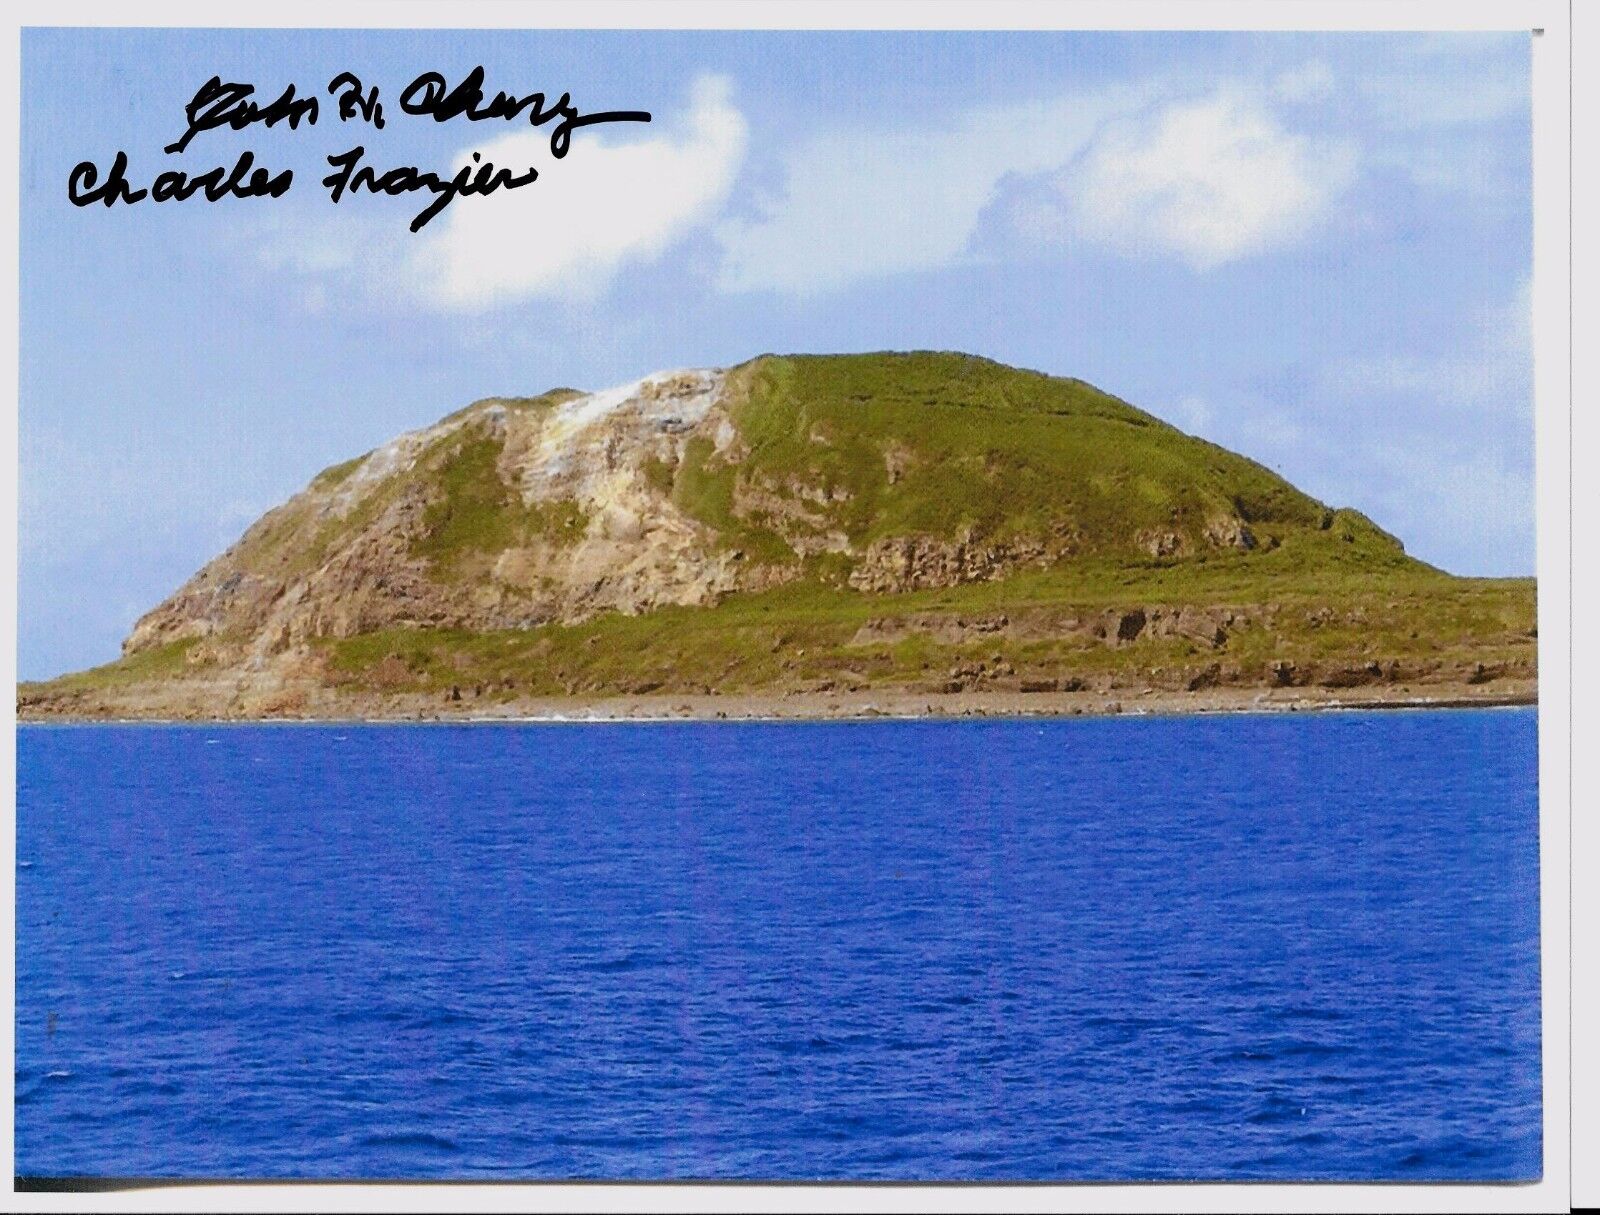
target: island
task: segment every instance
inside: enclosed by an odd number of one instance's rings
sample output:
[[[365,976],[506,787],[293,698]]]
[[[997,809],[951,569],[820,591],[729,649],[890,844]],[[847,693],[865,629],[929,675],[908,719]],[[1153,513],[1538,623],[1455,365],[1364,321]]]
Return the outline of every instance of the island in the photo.
[[[486,399],[319,474],[136,623],[115,663],[17,688],[19,720],[99,720],[745,718],[1082,714],[1531,703],[1537,698],[1535,580],[1458,577],[1425,564],[1359,511],[1325,506],[1259,463],[1187,433],[1090,385],[952,352],[761,356],[733,368],[666,371],[609,390]]]

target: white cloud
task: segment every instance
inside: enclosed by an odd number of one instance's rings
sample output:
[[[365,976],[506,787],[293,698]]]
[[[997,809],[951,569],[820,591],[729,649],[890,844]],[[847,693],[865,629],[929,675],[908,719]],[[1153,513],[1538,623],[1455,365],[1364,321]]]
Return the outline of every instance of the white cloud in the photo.
[[[641,139],[609,141],[610,128],[592,128],[575,136],[560,161],[551,156],[549,127],[522,130],[461,150],[448,171],[485,162],[519,173],[537,167],[539,179],[521,188],[457,198],[416,235],[405,230],[410,218],[434,197],[420,192],[379,212],[355,210],[332,216],[266,219],[246,228],[259,264],[303,281],[296,302],[314,316],[334,309],[335,298],[354,292],[364,307],[415,306],[430,311],[473,313],[523,300],[554,297],[580,303],[598,298],[625,267],[653,261],[720,212],[744,159],[748,129],[726,78],[702,75],[691,87],[688,107],[678,120]]]
[[[1279,74],[1273,81],[1272,92],[1278,99],[1288,103],[1305,103],[1324,99],[1333,94],[1335,87],[1335,78],[1328,64],[1320,60],[1314,60]]]
[[[1108,117],[1140,103],[1147,89],[1113,88],[1099,94],[1058,97],[1033,103],[975,109],[944,126],[900,130],[864,127],[827,131],[801,142],[783,154],[783,188],[755,205],[755,214],[728,220],[717,231],[723,250],[718,285],[729,291],[772,289],[801,293],[831,290],[862,279],[947,266],[964,258],[980,216],[1007,174],[1035,174],[1062,164],[1089,142],[1097,126]]]
[[[1373,165],[1403,174],[1425,190],[1473,195],[1474,207],[1493,199],[1525,206],[1529,180],[1526,134],[1531,118],[1531,68],[1528,34],[1473,34],[1456,32],[1397,39],[1345,72],[1340,111],[1330,118],[1362,124]]]
[[[1225,88],[1208,98],[1171,103],[1150,114],[1113,123],[1055,180],[1075,232],[1131,255],[1174,253],[1201,271],[1296,241],[1313,228],[1331,202],[1353,181],[1356,157],[1353,146],[1344,141],[1318,140],[1286,130],[1259,99],[1239,89]]]
[[[1535,483],[1531,466],[1505,460],[1494,452],[1442,450],[1433,444],[1421,443],[1405,447],[1393,445],[1363,454],[1373,469],[1370,512],[1381,519],[1410,520],[1403,534],[1409,553],[1458,575],[1481,576],[1534,571]]]
[[[271,267],[328,285],[303,291],[297,301],[310,311],[328,311],[352,285],[378,307],[396,304],[469,314],[527,299],[554,299],[583,306],[598,300],[626,267],[653,262],[697,233],[710,236],[714,286],[724,292],[822,293],[878,278],[1002,259],[1058,256],[1063,248],[1109,249],[1128,256],[1179,259],[1198,272],[1296,245],[1335,219],[1347,232],[1363,230],[1371,200],[1349,187],[1380,166],[1406,174],[1423,189],[1492,195],[1518,180],[1487,122],[1526,104],[1526,77],[1506,68],[1502,43],[1468,41],[1454,57],[1405,44],[1353,60],[1336,41],[1327,55],[1250,70],[1218,86],[1214,77],[1168,72],[1086,91],[925,115],[919,127],[864,121],[782,137],[768,147],[771,191],[731,195],[746,158],[747,127],[723,77],[701,77],[681,114],[651,128],[599,128],[576,137],[565,161],[550,160],[546,131],[524,130],[473,149],[507,168],[539,166],[541,180],[520,190],[457,200],[416,237],[395,224],[399,214],[345,213],[316,232],[305,222],[261,253]]]
[[[1534,477],[1530,284],[1525,278],[1500,300],[1467,315],[1452,338],[1425,353],[1384,352],[1335,360],[1312,374],[1307,387],[1311,425],[1307,445],[1292,454],[1298,468],[1317,469],[1320,487],[1358,506],[1402,536],[1412,554],[1460,574],[1490,574],[1533,569]]]
[[[603,291],[623,265],[653,260],[717,212],[728,194],[745,153],[747,128],[724,77],[701,77],[693,87],[690,109],[680,124],[653,138],[610,144],[591,131],[573,139],[567,156],[559,162],[550,158],[548,131],[530,129],[473,148],[487,161],[519,170],[531,165],[540,169],[539,181],[516,190],[458,200],[415,239],[405,262],[416,296],[427,305],[446,310],[473,311],[526,298],[555,295],[593,297]],[[469,163],[465,153],[455,167]]]
[[[1530,61],[1524,60],[1511,71],[1496,44],[1468,41],[1444,44],[1444,51],[1419,63],[1415,58],[1379,64],[1355,77],[1354,83],[1372,120],[1392,129],[1438,131],[1497,122],[1531,114],[1531,86]]]
[[[1530,399],[1532,366],[1531,280],[1525,278],[1507,301],[1477,310],[1464,326],[1458,340],[1443,352],[1427,355],[1391,353],[1352,357],[1329,364],[1319,375],[1318,393],[1338,399],[1371,399],[1394,403],[1424,401],[1428,407],[1454,413],[1473,412],[1498,415],[1525,409]]]
[[[1039,247],[1082,240],[1136,254],[1177,255],[1202,270],[1295,241],[1311,229],[1355,174],[1354,145],[1293,134],[1273,116],[1266,98],[1290,93],[1304,101],[1332,87],[1327,66],[1314,63],[1278,79],[1271,91],[1228,87],[1206,98],[1150,106],[1174,84],[1159,80],[1032,103],[975,110],[947,126],[907,130],[861,129],[824,132],[784,154],[782,186],[747,215],[726,221],[717,230],[723,253],[718,286],[730,291],[770,289],[802,294],[836,289],[864,279],[955,265],[1001,246],[1033,256]]]

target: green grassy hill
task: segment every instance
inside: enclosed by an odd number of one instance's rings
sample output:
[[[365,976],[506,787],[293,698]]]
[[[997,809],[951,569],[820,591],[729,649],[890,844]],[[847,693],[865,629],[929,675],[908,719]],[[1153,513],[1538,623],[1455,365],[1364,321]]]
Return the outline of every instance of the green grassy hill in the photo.
[[[325,471],[138,624],[119,663],[23,690],[20,702],[38,711],[105,698],[214,701],[236,672],[235,705],[329,695],[370,705],[405,697],[511,703],[522,697],[893,688],[922,692],[1370,685],[1533,678],[1533,581],[1457,579],[1425,565],[1360,513],[1321,504],[1252,460],[1191,436],[1089,385],[957,354],[910,354],[762,357],[725,372],[670,373],[592,397],[572,390],[479,402],[418,433]]]
[[[1114,551],[1140,532],[1171,529],[1194,539],[1210,519],[1234,516],[1268,529],[1267,540],[1287,529],[1326,527],[1326,510],[1260,465],[1190,436],[1080,381],[1054,378],[948,353],[885,356],[763,358],[746,368],[734,417],[751,450],[740,474],[813,484],[845,500],[824,512],[858,543],[912,532],[951,536],[965,529],[993,539],[1064,533],[1077,537],[1088,551]],[[712,523],[720,523],[703,467],[691,462],[687,469],[699,490],[692,499]]]

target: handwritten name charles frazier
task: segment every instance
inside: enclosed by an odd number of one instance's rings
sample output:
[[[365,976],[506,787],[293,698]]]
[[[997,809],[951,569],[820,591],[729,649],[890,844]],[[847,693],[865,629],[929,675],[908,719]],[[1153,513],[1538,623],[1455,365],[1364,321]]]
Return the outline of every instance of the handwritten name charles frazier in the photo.
[[[460,117],[470,121],[524,119],[535,128],[552,123],[549,148],[555,159],[565,158],[574,129],[613,122],[650,122],[651,114],[643,111],[578,112],[567,92],[551,103],[543,92],[518,96],[499,91],[489,100],[483,90],[485,70],[479,65],[452,88],[439,72],[423,72],[398,97],[401,112],[441,123]],[[293,170],[275,172],[255,164],[254,153],[245,149],[230,170],[222,166],[197,174],[172,169],[160,173],[148,187],[133,188],[128,179],[128,154],[119,150],[104,177],[93,161],[78,162],[68,176],[68,199],[78,207],[187,200],[197,195],[213,203],[225,197],[280,197],[292,187]],[[458,197],[521,188],[539,179],[533,167],[521,173],[493,164],[474,151],[470,162],[448,178],[407,165],[379,172],[363,162],[364,145],[325,157],[334,171],[321,180],[336,204],[348,193],[367,192],[395,196],[426,190],[435,196],[410,222],[410,231],[417,232]],[[323,110],[318,96],[298,96],[292,83],[271,103],[257,103],[253,84],[225,83],[215,75],[200,88],[185,108],[187,130],[164,150],[168,155],[182,153],[197,134],[226,126],[238,132],[256,123],[268,128],[282,123],[292,130],[316,124]],[[340,122],[363,122],[380,131],[386,124],[378,86],[365,87],[353,73],[342,72],[327,85]]]

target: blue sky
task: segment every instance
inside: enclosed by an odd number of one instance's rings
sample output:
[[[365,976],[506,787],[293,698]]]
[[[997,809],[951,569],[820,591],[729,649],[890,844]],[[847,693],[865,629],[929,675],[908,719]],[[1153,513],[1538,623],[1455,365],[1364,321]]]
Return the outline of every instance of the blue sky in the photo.
[[[1424,559],[1464,575],[1534,571],[1532,400],[1528,323],[1531,246],[1529,35],[162,31],[28,30],[23,41],[20,431],[19,676],[34,679],[112,659],[133,621],[319,470],[486,395],[604,387],[659,368],[734,364],[761,352],[952,348],[1090,381],[1187,429],[1261,460],[1319,498],[1365,511]],[[423,70],[457,80],[481,62],[491,91],[570,93],[579,110],[649,109],[654,122],[579,130],[564,161],[549,161],[546,130],[401,115],[398,94]],[[127,150],[135,186],[170,168],[230,167],[245,147],[297,179],[284,198],[77,209],[65,197],[72,165]],[[427,198],[327,200],[324,157],[360,143],[372,165],[451,169],[472,151],[542,179],[512,194],[458,200],[418,235],[406,225]],[[266,101],[291,82],[326,101],[316,127],[209,131],[169,158],[189,97],[209,75],[255,83]],[[323,90],[344,69],[379,87],[389,120],[383,130],[338,122]]]

